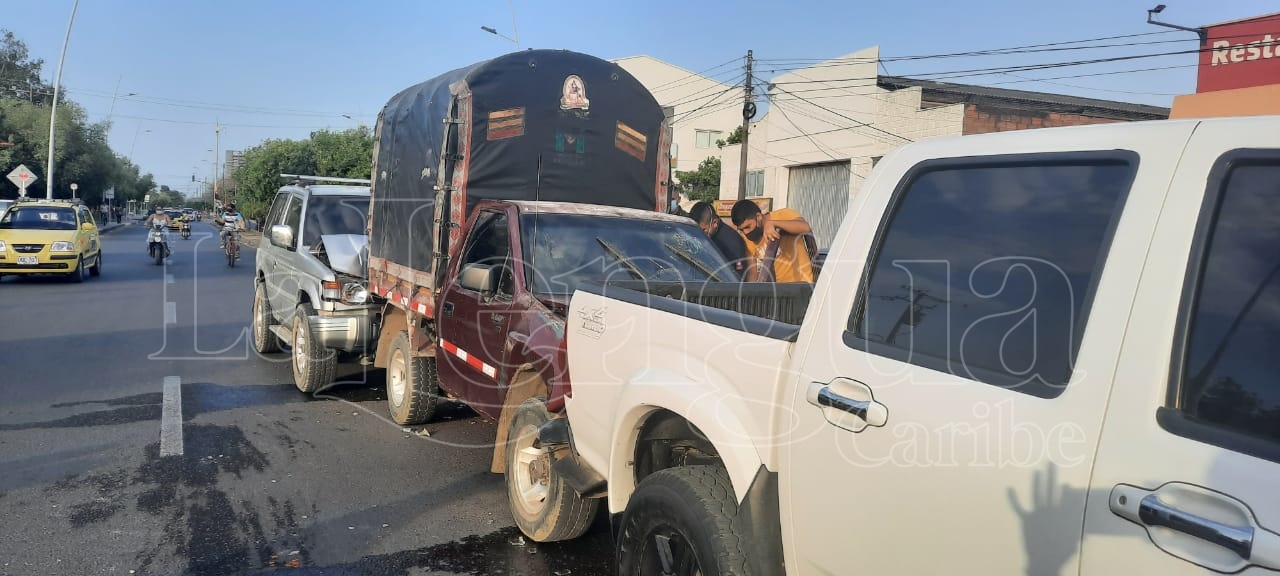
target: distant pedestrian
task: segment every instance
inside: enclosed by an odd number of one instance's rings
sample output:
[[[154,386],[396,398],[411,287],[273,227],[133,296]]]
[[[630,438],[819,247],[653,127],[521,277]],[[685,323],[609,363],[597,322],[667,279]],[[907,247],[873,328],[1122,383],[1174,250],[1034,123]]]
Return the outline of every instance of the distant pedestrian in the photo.
[[[121,207],[114,207],[114,215],[116,224],[121,224],[122,218],[122,211]]]
[[[713,242],[721,254],[731,264],[736,276],[736,280],[742,279],[749,261],[744,240],[741,235],[723,223],[711,204],[700,200],[690,208],[690,216]]]

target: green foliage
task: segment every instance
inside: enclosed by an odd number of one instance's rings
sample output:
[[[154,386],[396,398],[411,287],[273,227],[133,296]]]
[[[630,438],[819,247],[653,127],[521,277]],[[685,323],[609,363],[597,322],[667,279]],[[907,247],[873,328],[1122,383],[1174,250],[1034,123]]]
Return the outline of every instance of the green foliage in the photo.
[[[260,219],[265,215],[272,199],[283,183],[281,173],[352,178],[369,178],[371,171],[373,142],[371,129],[362,127],[339,131],[324,130],[313,132],[307,140],[268,140],[244,152],[244,163],[234,174],[237,208],[249,218]]]
[[[742,126],[738,126],[734,130],[726,139],[718,140],[715,142],[720,149],[728,145],[741,144],[743,139],[743,131]]]
[[[721,170],[721,159],[717,157],[709,157],[700,163],[697,170],[691,171],[680,171],[676,173],[679,180],[679,190],[691,199],[703,201],[713,201],[719,197]]]
[[[47,182],[48,138],[52,87],[38,81],[43,61],[30,59],[26,45],[10,32],[0,30],[0,68],[5,82],[0,83],[0,173],[6,173],[23,163],[40,177],[34,187],[28,189],[28,194],[43,198]],[[74,102],[62,100],[59,104],[56,132],[54,194],[58,198],[70,198],[70,184],[78,184],[78,196],[92,206],[103,202],[105,190],[114,186],[116,202],[123,203],[130,199],[140,200],[155,185],[151,175],[141,175],[137,165],[111,151],[107,141],[108,123],[90,123],[84,109]],[[0,183],[0,198],[15,198],[20,190],[3,179]]]

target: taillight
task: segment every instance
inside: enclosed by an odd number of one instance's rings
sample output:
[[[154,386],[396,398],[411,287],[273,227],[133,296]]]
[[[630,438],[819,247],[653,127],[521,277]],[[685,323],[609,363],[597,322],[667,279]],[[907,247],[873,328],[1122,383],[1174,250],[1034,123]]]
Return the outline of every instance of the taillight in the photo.
[[[326,280],[321,283],[322,285],[321,296],[323,300],[338,301],[341,297],[341,286],[339,282]]]

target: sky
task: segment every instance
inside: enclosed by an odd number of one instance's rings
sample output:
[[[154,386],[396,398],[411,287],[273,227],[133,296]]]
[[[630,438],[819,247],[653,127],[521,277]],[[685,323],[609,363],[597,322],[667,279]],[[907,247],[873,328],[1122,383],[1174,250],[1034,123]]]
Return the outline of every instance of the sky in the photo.
[[[461,2],[422,0],[82,0],[73,25],[62,81],[68,97],[86,107],[92,121],[111,120],[111,148],[130,157],[161,183],[185,192],[196,190],[190,179],[212,179],[215,149],[244,149],[271,138],[304,138],[315,129],[372,125],[382,105],[398,91],[439,74],[518,49],[516,43],[479,29],[486,25],[519,40],[519,48],[569,49],[608,59],[644,54],[733,83],[741,74],[740,60],[750,48],[758,61],[757,74],[768,80],[785,59],[820,61],[878,44],[883,58],[954,53],[1162,31],[1144,21],[1155,0],[1076,0],[1070,4],[1030,0],[876,2],[839,0],[738,1],[700,0],[631,2],[564,0],[468,0]],[[1195,92],[1195,53],[1110,63],[957,79],[953,81],[1169,106],[1175,94]],[[908,75],[1196,49],[1195,34],[1172,33],[1117,40],[1112,43],[1163,42],[1092,50],[885,62],[888,74]],[[73,0],[0,1],[0,29],[11,29],[45,65],[44,78],[53,80]],[[1167,0],[1162,21],[1197,26],[1280,11],[1278,0]],[[1062,76],[1138,70],[1146,71],[1072,78]],[[1027,82],[1028,78],[1058,78],[1047,82]],[[215,141],[215,123],[222,125],[219,141]]]

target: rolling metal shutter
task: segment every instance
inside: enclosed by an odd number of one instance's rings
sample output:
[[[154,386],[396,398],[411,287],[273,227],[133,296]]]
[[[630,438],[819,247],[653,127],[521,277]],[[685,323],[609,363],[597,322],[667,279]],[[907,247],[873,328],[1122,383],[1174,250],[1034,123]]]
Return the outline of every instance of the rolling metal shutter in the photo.
[[[789,173],[788,207],[795,209],[803,216],[810,225],[821,249],[830,246],[847,211],[849,196],[850,163],[845,161],[836,163],[815,164],[791,167]]]

